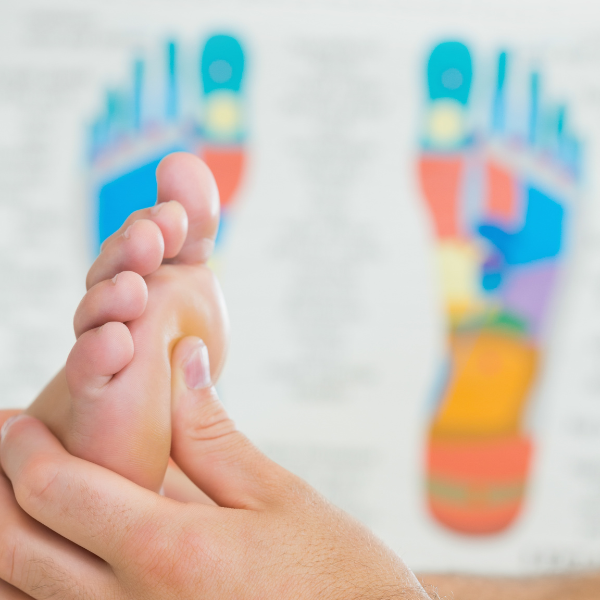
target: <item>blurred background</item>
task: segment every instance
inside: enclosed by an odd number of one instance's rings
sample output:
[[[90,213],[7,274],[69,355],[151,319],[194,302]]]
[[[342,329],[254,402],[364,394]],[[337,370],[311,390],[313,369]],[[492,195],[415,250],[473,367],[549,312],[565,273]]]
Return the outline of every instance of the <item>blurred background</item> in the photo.
[[[213,169],[221,195],[222,221],[213,265],[222,283],[233,323],[230,357],[219,386],[225,403],[240,427],[263,449],[376,531],[417,570],[455,570],[517,574],[600,567],[600,181],[600,9],[582,1],[434,0],[209,1],[68,0],[3,2],[0,9],[0,407],[26,406],[64,362],[73,342],[72,315],[83,294],[85,275],[101,244],[133,210],[155,203],[155,166],[169,151],[184,150],[197,154]]]

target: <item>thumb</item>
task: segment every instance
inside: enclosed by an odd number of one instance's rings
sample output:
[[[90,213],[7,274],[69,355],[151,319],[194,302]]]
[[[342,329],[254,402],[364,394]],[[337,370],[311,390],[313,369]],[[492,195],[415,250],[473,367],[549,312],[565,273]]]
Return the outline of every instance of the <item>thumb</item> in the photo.
[[[182,470],[194,483],[220,506],[235,508],[258,509],[275,501],[279,491],[286,489],[285,481],[291,475],[267,458],[242,434],[238,431],[220,401],[210,379],[210,368],[207,348],[200,338],[186,337],[177,344],[172,355],[172,424],[173,434],[171,452],[172,458]]]

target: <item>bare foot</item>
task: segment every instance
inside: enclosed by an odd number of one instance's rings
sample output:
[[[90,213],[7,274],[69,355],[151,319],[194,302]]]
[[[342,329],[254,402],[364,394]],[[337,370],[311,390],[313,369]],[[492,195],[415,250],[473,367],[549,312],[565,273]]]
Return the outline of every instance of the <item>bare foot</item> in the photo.
[[[74,326],[77,339],[65,366],[25,412],[44,421],[72,454],[106,467],[149,489],[158,490],[162,484],[169,456],[171,439],[170,400],[171,395],[170,354],[177,340],[189,335],[197,336],[206,343],[210,359],[212,381],[216,381],[223,365],[227,342],[228,323],[220,289],[214,275],[204,264],[211,254],[218,226],[219,208],[218,192],[210,171],[199,159],[190,154],[176,153],[165,158],[157,168],[158,198],[156,206],[133,213],[116,233],[105,241],[100,255],[89,271],[86,283],[88,290],[76,312]]]

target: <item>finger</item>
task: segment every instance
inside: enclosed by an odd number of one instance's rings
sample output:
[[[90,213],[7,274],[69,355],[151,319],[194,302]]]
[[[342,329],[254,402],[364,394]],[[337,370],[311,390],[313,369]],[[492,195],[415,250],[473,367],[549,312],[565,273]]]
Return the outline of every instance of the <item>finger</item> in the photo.
[[[164,521],[175,520],[172,501],[153,493],[106,469],[70,455],[42,422],[28,416],[19,416],[4,430],[0,444],[0,462],[13,487],[15,497],[20,507],[34,519],[63,537],[86,549],[115,567],[135,558],[152,535],[148,529],[160,527],[158,515],[165,515]]]
[[[86,280],[87,290],[102,280],[110,279],[118,273],[125,271],[132,271],[144,276],[153,272],[161,265],[164,255],[164,240],[160,229],[155,223],[149,220],[138,220],[133,223],[122,233],[107,242],[100,254],[89,270]]]
[[[32,597],[25,594],[16,588],[3,581],[0,580],[0,598],[3,600],[31,600]]]
[[[150,208],[142,209],[134,212],[130,215],[119,229],[105,240],[102,245],[102,249],[114,239],[123,234],[127,228],[135,222],[143,219],[153,221],[159,228],[162,234],[164,242],[164,258],[172,258],[178,254],[185,241],[188,228],[188,218],[184,208],[178,201],[172,200],[158,203]]]
[[[111,321],[127,322],[135,319],[142,315],[146,306],[148,294],[147,287],[143,277],[131,271],[125,271],[110,279],[102,281],[93,286],[84,296],[75,313],[74,320],[74,328],[77,339],[83,333]]]
[[[0,598],[47,598],[51,597],[70,598],[109,598],[107,592],[115,589],[116,579],[106,564],[95,556],[58,535],[28,516],[17,504],[11,484],[4,475],[0,475],[0,579],[4,582],[0,587]]]
[[[172,354],[173,433],[171,454],[174,460],[192,481],[219,505],[232,508],[261,508],[277,499],[288,480],[289,473],[271,461],[254,446],[237,429],[220,402],[210,380],[210,371],[207,348],[199,338],[187,337],[178,343]]]
[[[70,392],[75,397],[81,396],[86,397],[105,386],[111,379],[113,375],[122,370],[132,359],[134,355],[134,347],[131,334],[125,324],[116,322],[109,322],[98,328],[90,330],[82,334],[74,345],[67,359],[65,370]]]
[[[169,155],[162,160],[158,166],[156,173],[158,193],[158,203],[170,200],[177,200],[184,208],[188,218],[188,230],[185,242],[179,253],[171,262],[190,264],[206,262],[212,253],[218,229],[220,208],[218,190],[213,176],[207,165],[194,155],[178,151]]]

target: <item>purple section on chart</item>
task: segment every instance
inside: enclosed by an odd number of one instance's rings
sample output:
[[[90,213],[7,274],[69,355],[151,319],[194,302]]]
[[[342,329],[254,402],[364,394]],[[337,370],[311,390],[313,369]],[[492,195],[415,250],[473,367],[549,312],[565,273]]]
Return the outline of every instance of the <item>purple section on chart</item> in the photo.
[[[483,272],[498,272],[503,268],[504,264],[503,258],[500,252],[494,250],[486,259],[483,265]]]
[[[501,295],[504,307],[508,312],[516,314],[527,321],[528,331],[536,337],[544,323],[547,311],[555,286],[557,271],[557,260],[546,260],[527,265],[510,267],[505,273]]]

